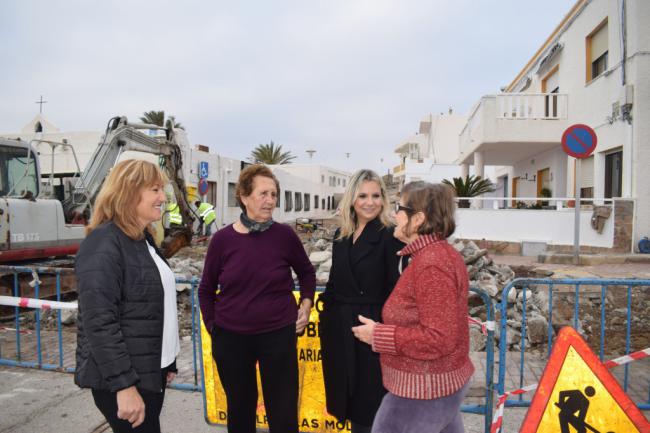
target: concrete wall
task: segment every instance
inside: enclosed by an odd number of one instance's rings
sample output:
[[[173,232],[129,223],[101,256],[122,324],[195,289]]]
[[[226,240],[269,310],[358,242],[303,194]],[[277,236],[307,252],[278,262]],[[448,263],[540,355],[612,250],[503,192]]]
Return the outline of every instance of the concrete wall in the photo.
[[[465,239],[484,239],[490,241],[516,242],[527,241],[545,242],[550,245],[572,245],[574,234],[574,209],[550,210],[533,210],[511,209],[490,210],[484,209],[458,209],[456,215],[457,228],[453,236]],[[580,244],[588,246],[610,248],[614,246],[614,219],[613,215],[606,221],[602,235],[590,227],[591,211],[581,211],[580,218]]]

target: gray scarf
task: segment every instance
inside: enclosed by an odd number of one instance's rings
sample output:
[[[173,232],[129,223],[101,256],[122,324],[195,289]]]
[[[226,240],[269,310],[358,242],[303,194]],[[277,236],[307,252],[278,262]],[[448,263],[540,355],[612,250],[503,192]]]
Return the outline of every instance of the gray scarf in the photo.
[[[258,222],[250,219],[243,211],[240,216],[240,220],[243,225],[252,233],[257,232],[263,232],[267,230],[275,222],[271,219],[264,222]]]

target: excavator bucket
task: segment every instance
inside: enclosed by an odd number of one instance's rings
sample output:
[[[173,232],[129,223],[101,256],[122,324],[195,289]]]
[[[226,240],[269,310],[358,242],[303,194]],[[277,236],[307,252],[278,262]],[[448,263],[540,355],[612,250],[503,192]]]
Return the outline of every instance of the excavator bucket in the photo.
[[[166,258],[170,258],[182,248],[191,244],[192,234],[191,229],[184,227],[175,227],[167,230],[166,235],[161,244],[161,250]]]

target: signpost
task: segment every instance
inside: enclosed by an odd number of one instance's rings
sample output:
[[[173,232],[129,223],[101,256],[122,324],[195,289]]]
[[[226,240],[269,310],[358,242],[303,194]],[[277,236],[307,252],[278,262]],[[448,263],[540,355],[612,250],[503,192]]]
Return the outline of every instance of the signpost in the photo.
[[[581,204],[581,160],[590,156],[597,146],[597,136],[592,128],[583,124],[574,124],[565,130],[562,136],[561,142],[563,150],[570,156],[576,158],[576,166],[574,183],[575,187],[575,207],[574,230],[574,264],[579,265],[580,212]]]

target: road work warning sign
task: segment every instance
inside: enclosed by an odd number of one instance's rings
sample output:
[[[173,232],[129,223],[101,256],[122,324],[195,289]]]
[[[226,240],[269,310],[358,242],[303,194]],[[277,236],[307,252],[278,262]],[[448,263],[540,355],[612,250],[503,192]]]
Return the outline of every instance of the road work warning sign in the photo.
[[[625,393],[612,374],[607,370],[582,338],[573,328],[565,327],[560,332],[528,412],[519,433],[650,433],[650,424],[634,403]]]
[[[326,412],[325,395],[322,371],[318,316],[318,312],[315,307],[311,312],[310,321],[303,335],[298,338],[297,349],[299,373],[299,411],[298,415],[299,431],[304,432],[350,432],[350,422],[339,422]],[[227,406],[226,399],[212,355],[211,336],[204,326],[201,319],[201,335],[202,359],[205,393],[205,409],[206,421],[211,424],[220,424],[225,425],[227,421]],[[264,405],[259,374],[259,370],[257,379],[258,385],[257,427],[261,429],[268,429],[268,425]],[[318,299],[319,293],[316,292],[315,305],[319,306]],[[294,292],[297,298],[299,293]]]

